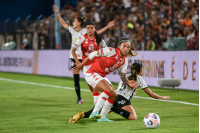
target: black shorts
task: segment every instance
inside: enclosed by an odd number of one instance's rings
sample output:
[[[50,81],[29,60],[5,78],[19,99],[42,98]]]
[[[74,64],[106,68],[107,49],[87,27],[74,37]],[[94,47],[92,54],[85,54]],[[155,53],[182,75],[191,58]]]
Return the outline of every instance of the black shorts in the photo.
[[[75,59],[71,58],[70,57],[71,61],[71,68],[75,67],[77,65],[73,64],[76,63]],[[82,59],[80,59],[79,60],[82,64]]]
[[[124,106],[131,105],[131,104],[130,100],[128,100],[124,97],[120,95],[119,94],[114,104],[112,105],[115,107],[119,107],[120,108]]]

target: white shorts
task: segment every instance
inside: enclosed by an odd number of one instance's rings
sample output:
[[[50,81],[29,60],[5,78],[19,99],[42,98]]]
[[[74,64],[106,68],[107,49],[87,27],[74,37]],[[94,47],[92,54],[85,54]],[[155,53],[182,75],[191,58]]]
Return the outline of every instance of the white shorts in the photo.
[[[95,89],[95,87],[99,81],[104,80],[102,79],[106,80],[109,85],[111,85],[111,82],[105,77],[103,77],[97,73],[92,73],[94,74],[90,73],[87,73],[88,69],[92,66],[85,66],[83,67],[83,71],[85,78],[86,82]]]

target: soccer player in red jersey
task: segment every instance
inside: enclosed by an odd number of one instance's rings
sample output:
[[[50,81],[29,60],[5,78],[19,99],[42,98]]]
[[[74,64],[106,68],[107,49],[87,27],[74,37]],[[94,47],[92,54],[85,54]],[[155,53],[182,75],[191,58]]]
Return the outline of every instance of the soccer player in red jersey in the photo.
[[[87,33],[79,37],[75,44],[74,45],[72,50],[72,54],[74,58],[77,63],[75,64],[80,64],[81,62],[79,61],[75,52],[77,49],[81,47],[82,53],[82,60],[84,61],[89,54],[95,51],[99,50],[100,46],[103,48],[107,47],[107,46],[103,39],[98,35],[96,31],[96,27],[95,23],[90,21],[86,23],[86,27]],[[83,70],[84,76],[86,72],[90,67],[93,62],[96,62],[94,61],[100,57],[95,57],[94,59],[88,62],[84,65]],[[100,95],[100,92],[97,90],[91,89],[93,88],[89,85],[88,85],[90,89],[93,93],[94,100],[94,104],[95,104],[97,100],[99,95]],[[105,79],[108,81],[110,80]],[[109,83],[111,84],[110,81]]]
[[[71,26],[64,21],[61,17],[59,13],[58,7],[56,6],[55,5],[54,9],[59,20],[62,26],[70,32],[72,37],[71,49],[70,52],[71,66],[73,73],[75,86],[75,90],[78,97],[77,105],[78,104],[80,104],[84,101],[81,99],[80,88],[79,80],[80,78],[80,71],[74,71],[75,64],[76,62],[72,55],[72,49],[77,40],[78,40],[79,36],[83,35],[87,33],[86,28],[83,28],[85,25],[86,18],[84,17],[76,17],[73,22],[73,26]],[[108,25],[101,29],[96,32],[99,34],[100,34],[107,30],[109,28],[113,26],[114,26],[114,24],[115,20],[114,20],[110,22],[109,21]],[[80,48],[75,51],[75,52],[79,62],[82,62],[82,53]]]
[[[126,76],[126,70],[128,65],[128,61],[127,56],[137,56],[136,50],[134,55],[132,51],[131,50],[131,42],[127,39],[129,38],[123,38],[119,41],[118,48],[113,48],[107,47],[91,53],[89,55],[82,63],[75,65],[77,65],[74,69],[79,70],[84,66],[90,61],[94,59],[96,57],[101,57],[94,62],[92,64],[85,74],[85,78],[88,84],[97,90],[101,91],[102,92],[98,99],[93,111],[89,118],[90,119],[97,119],[97,121],[112,121],[108,119],[106,117],[111,107],[115,101],[117,97],[117,95],[113,87],[110,86],[104,78],[106,75],[110,73],[119,68],[120,72],[120,76],[122,81],[129,86],[135,89],[137,89],[139,85],[139,84],[132,80],[128,80]],[[101,110],[101,114],[99,114],[100,109],[104,106],[105,107]]]

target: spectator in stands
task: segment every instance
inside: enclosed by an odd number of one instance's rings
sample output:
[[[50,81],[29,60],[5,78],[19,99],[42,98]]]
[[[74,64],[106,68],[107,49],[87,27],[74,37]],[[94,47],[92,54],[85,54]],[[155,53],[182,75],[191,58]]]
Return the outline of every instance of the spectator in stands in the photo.
[[[30,45],[27,37],[25,36],[23,40],[23,43],[21,47],[22,50],[29,50],[30,49]]]

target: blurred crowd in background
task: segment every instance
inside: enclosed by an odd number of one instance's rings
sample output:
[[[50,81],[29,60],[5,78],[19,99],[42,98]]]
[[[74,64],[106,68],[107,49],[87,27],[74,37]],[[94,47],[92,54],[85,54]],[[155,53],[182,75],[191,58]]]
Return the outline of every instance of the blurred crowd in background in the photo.
[[[145,46],[144,33],[144,28],[142,2],[145,0],[79,0],[76,7],[74,7],[69,4],[67,4],[61,9],[60,14],[63,19],[69,24],[72,25],[73,19],[80,16],[86,16],[87,21],[94,21],[97,26],[97,30],[107,25],[110,21],[115,20],[115,26],[107,30],[102,36],[105,41],[109,47],[117,47],[118,41],[120,38],[120,25],[119,6],[123,4],[122,11],[122,29],[123,37],[128,37],[132,42],[132,50],[134,47],[138,50],[162,50],[165,42],[172,39],[172,19],[171,15],[172,11],[171,6],[171,0],[150,0],[145,3],[146,34],[146,44]],[[199,0],[174,0],[174,37],[182,37],[186,38],[188,50],[199,50]],[[37,28],[37,23],[35,22],[29,25],[28,31],[36,31],[44,36],[40,36],[40,47],[48,43],[49,44],[50,24],[51,17],[49,16],[40,20],[39,25],[39,31]],[[61,27],[62,40],[62,44],[56,49],[64,49],[64,47],[70,49],[70,46],[66,47],[66,34],[67,30]],[[101,17],[102,21],[100,19],[99,9],[103,7],[105,7],[102,11]],[[19,31],[23,32],[23,29],[19,29]],[[70,39],[70,34],[67,34],[69,37]],[[44,38],[46,34],[47,39]],[[25,21],[24,23],[24,29],[25,27]]]

